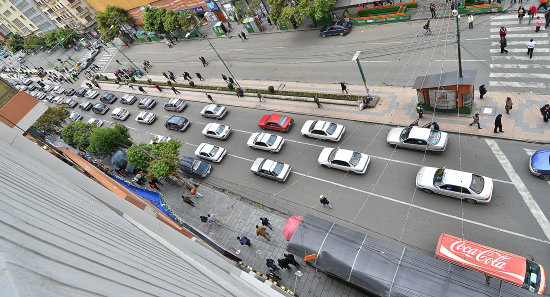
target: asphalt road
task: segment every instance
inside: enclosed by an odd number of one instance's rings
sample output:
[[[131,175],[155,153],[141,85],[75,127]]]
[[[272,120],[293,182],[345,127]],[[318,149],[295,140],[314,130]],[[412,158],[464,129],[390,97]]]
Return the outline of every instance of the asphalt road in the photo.
[[[207,103],[190,101],[188,106],[181,114],[193,122],[186,132],[169,131],[162,125],[174,112],[165,112],[162,106],[166,98],[158,98],[158,105],[151,110],[159,117],[152,125],[138,124],[134,119],[139,110],[136,105],[126,106],[115,101],[107,115],[95,115],[91,111],[83,112],[84,121],[93,116],[111,123],[110,112],[116,107],[125,107],[132,113],[125,122],[134,140],[149,142],[153,135],[169,136],[184,143],[181,150],[182,155],[192,156],[197,146],[204,141],[227,149],[228,153],[220,164],[213,164],[213,171],[204,183],[228,190],[244,198],[289,214],[310,212],[369,234],[415,247],[429,254],[433,254],[439,235],[445,233],[464,237],[469,240],[528,257],[532,256],[545,267],[550,267],[549,240],[518,188],[516,180],[512,181],[486,140],[481,138],[452,134],[448,149],[439,155],[401,149],[395,150],[384,141],[390,127],[342,120],[340,123],[346,126],[346,132],[339,144],[311,139],[300,135],[299,129],[310,116],[293,115],[296,124],[289,133],[273,132],[282,136],[287,140],[280,153],[272,154],[247,148],[246,141],[252,133],[261,131],[256,124],[264,112],[246,108],[230,107],[228,115],[222,120],[204,119],[198,113]],[[488,205],[462,203],[458,200],[416,190],[414,181],[417,172],[422,165],[456,169],[488,176],[495,180],[494,196]],[[527,167],[530,151],[545,148],[540,145],[497,140],[497,144],[546,218],[550,217],[550,202],[547,194],[550,184],[531,175]],[[317,159],[322,148],[337,146],[366,153],[373,157],[365,175],[355,175],[318,166]],[[256,157],[266,157],[292,165],[292,173],[284,184],[254,175],[249,169]],[[231,136],[226,141],[207,138],[200,133],[208,122],[221,122],[234,128]],[[321,194],[326,195],[335,208],[330,210],[321,206],[318,199]],[[190,100],[205,100],[202,93],[190,95]]]

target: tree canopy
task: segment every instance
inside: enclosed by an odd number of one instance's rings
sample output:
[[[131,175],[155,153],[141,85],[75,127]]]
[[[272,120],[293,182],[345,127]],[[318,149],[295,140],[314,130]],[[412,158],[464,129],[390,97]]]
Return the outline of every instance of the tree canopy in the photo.
[[[119,21],[123,23],[130,23],[131,21],[125,10],[119,7],[108,5],[104,11],[99,11],[96,18],[98,25],[98,27],[103,37],[104,42],[109,42],[114,39],[119,35],[120,28]]]
[[[90,145],[90,137],[94,129],[99,129],[96,124],[92,123],[91,124],[85,123],[81,121],[77,121],[71,123],[65,127],[62,131],[63,140],[69,145],[79,147],[85,149]]]
[[[26,42],[24,44],[25,49],[30,50],[38,51],[40,48],[46,45],[45,40],[46,39],[38,36],[33,36],[24,41]]]
[[[14,53],[20,50],[24,49],[24,43],[25,41],[20,35],[16,34],[12,34],[10,38],[10,39],[7,40],[7,47],[10,51]]]
[[[133,165],[138,168],[144,169],[148,168],[150,163],[152,159],[146,154],[142,150],[142,149],[148,152],[152,151],[151,150],[151,145],[142,142],[138,145],[134,144],[127,150],[127,163]]]
[[[165,8],[146,8],[143,19],[145,30],[154,32],[158,34],[164,34],[180,30],[188,30],[193,28],[198,22],[191,11],[176,12]]]
[[[87,151],[95,155],[104,156],[116,152],[121,145],[125,145],[127,146],[131,144],[127,130],[123,127],[116,124],[114,128],[102,128],[94,129],[90,136],[89,141],[90,145],[88,146]]]
[[[57,30],[51,31],[47,33],[44,41],[45,45],[51,48],[52,47],[56,46],[58,44],[65,46],[72,42],[79,37],[79,34],[75,31],[71,29],[59,29]]]
[[[165,16],[170,14],[166,8],[160,7],[162,8],[147,7],[143,16],[142,21],[144,22],[144,26],[145,30],[154,32],[158,34],[163,34],[167,33],[164,23],[165,21]]]
[[[64,107],[60,106],[54,107],[49,107],[33,125],[33,127],[40,131],[44,131],[47,134],[49,134],[51,130],[55,130],[61,128],[61,124],[65,119],[69,117],[68,113],[64,112]]]
[[[281,25],[290,23],[294,18],[299,26],[307,15],[312,18],[318,19],[322,18],[325,13],[330,11],[334,8],[335,0],[308,0],[310,1],[303,0],[299,1],[291,0],[267,0],[268,3],[271,9],[270,16],[271,20],[277,24]]]
[[[149,178],[155,177],[158,178],[166,178],[167,176],[176,172],[178,167],[177,166],[179,151],[178,151],[181,146],[180,142],[172,139],[168,142],[162,142],[150,145],[142,142],[138,146],[134,144],[127,150],[128,163],[142,169],[146,169],[149,173]],[[144,150],[154,158],[149,157],[143,150]]]

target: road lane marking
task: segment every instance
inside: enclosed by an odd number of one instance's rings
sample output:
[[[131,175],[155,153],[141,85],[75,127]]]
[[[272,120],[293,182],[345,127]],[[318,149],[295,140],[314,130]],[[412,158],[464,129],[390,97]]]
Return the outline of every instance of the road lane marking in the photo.
[[[532,65],[524,64],[490,64],[490,68],[493,69],[544,69],[542,68],[550,69],[550,65],[544,65],[536,64]]]
[[[538,73],[490,73],[490,77],[507,78],[514,78],[518,77],[523,78],[533,78],[550,79],[550,74]]]
[[[498,81],[490,81],[489,84],[491,86],[507,87],[520,88],[539,88],[546,89],[550,88],[550,84],[542,83],[534,83],[518,82],[514,81],[510,82]]]
[[[548,33],[537,33],[536,35],[530,34],[515,34],[511,33],[506,35],[506,39],[513,38],[522,38],[527,39],[527,40],[532,38],[536,40],[537,38],[541,38],[545,37],[546,38],[548,37]],[[500,39],[500,35],[490,35],[490,38],[493,38]]]
[[[494,60],[513,60],[530,61],[534,61],[541,60],[550,61],[550,56],[543,56],[537,55],[536,49],[535,49],[532,60],[528,57],[526,50],[525,52],[525,56],[507,56],[503,55],[499,56],[492,56],[491,58]]]
[[[510,48],[506,50],[508,50],[511,53],[523,53],[526,55],[527,55],[526,48],[513,48],[515,49]],[[535,50],[539,53],[549,53],[550,51],[550,49],[548,48],[536,48]],[[500,53],[500,49],[490,49],[490,53]]]
[[[524,148],[523,149],[528,156],[531,157],[537,150],[530,149]],[[547,181],[549,185],[550,185],[550,181]]]
[[[459,60],[457,59],[448,59],[444,60],[433,60],[436,62],[456,62]],[[487,60],[469,60],[465,59],[467,60],[460,60],[463,62],[484,62]]]
[[[505,14],[507,15],[503,15],[492,17],[491,16],[491,20],[502,19],[516,19],[516,20],[518,19],[517,15],[511,14],[512,15],[508,14]],[[518,20],[517,22],[519,22]]]
[[[466,41],[482,40],[486,40],[490,38],[487,37],[483,37],[485,38],[475,38],[463,39]]]
[[[532,31],[534,29],[531,27],[525,26],[527,27],[512,27],[507,28],[507,32],[528,31]],[[499,32],[500,30],[500,28],[490,28],[490,32],[495,33]]]
[[[507,46],[520,45],[524,47],[526,47],[526,41],[507,41]],[[539,40],[541,41],[536,41],[536,46],[544,44],[544,45],[549,44],[549,41],[547,40]],[[491,42],[491,46],[500,46],[500,42]]]
[[[520,194],[524,201],[527,206],[538,223],[549,240],[550,238],[550,223],[537,203],[533,198],[529,191],[519,176],[516,172],[506,156],[501,150],[495,140],[489,139],[484,139],[493,152],[495,156],[500,163],[507,174]]]

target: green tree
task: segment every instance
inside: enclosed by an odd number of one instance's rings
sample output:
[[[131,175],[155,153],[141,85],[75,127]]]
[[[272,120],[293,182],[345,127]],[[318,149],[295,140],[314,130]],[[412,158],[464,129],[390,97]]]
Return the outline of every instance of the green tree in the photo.
[[[94,129],[89,139],[90,144],[87,150],[88,151],[95,155],[104,156],[116,152],[118,148],[122,145],[126,145],[127,146],[131,144],[127,130],[119,125],[117,125],[113,128],[102,128]]]
[[[142,151],[142,148],[148,152],[152,151],[151,150],[151,145],[141,142],[138,147],[135,143],[127,150],[127,160],[128,164],[130,164],[142,169],[148,168],[152,160],[149,156]]]
[[[59,43],[64,46],[68,45],[68,44],[73,42],[78,36],[78,33],[72,29],[60,29],[55,31],[55,37],[58,43]]]
[[[33,36],[24,41],[26,42],[24,44],[25,49],[37,51],[42,47],[46,45],[45,40],[46,39],[38,36]]]
[[[94,129],[99,129],[94,123],[88,124],[81,121],[77,121],[69,124],[62,130],[62,134],[64,141],[71,146],[75,146],[86,149],[90,144],[90,138]]]
[[[235,12],[240,23],[245,18],[249,16],[252,16],[253,14],[252,10],[249,8],[248,4],[244,1],[237,1],[239,2],[235,2]]]
[[[24,44],[25,40],[19,35],[17,34],[13,34],[7,41],[7,46],[10,51],[14,53],[20,50],[24,49]]]
[[[165,13],[164,20],[164,30],[167,32],[172,32],[176,31],[180,29],[179,18],[179,13],[171,10],[167,10]]]
[[[62,127],[61,125],[65,119],[69,117],[68,113],[64,112],[64,107],[60,106],[54,107],[49,107],[37,120],[32,126],[40,131],[44,131],[48,134],[50,130],[54,130],[58,129]]]
[[[154,32],[158,34],[166,34],[167,32],[164,25],[165,20],[165,16],[168,10],[165,8],[155,8],[147,7],[143,16],[142,21],[144,22],[144,26],[145,30]]]
[[[304,0],[298,2],[289,0],[267,0],[268,3],[271,9],[270,14],[270,19],[278,25],[289,24],[294,18],[299,26],[307,16],[318,19],[322,18],[323,14],[332,10],[334,7],[335,2],[330,0],[312,0],[308,1]]]
[[[161,142],[152,146],[151,154],[156,159],[152,161],[149,168],[150,178],[154,177],[161,178],[166,178],[167,176],[176,172],[178,167],[177,166],[179,153],[179,149],[182,145],[181,142],[172,139],[167,142]]]
[[[189,10],[178,13],[178,17],[179,27],[183,30],[190,30],[194,28],[197,24],[198,22],[194,15],[192,11]]]
[[[50,47],[50,48],[54,47],[57,43],[57,40],[55,35],[55,31],[51,31],[47,33],[46,32],[45,42],[46,46]]]
[[[131,21],[125,10],[119,7],[113,6],[108,5],[105,10],[98,12],[96,18],[98,25],[98,27],[103,37],[104,42],[109,42],[114,39],[119,35],[120,28],[119,25],[119,21],[123,23],[130,23]]]

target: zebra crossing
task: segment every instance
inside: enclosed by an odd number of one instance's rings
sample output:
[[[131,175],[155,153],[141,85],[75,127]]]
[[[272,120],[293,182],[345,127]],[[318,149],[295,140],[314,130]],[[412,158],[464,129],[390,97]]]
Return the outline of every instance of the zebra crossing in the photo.
[[[550,62],[550,50],[549,31],[542,26],[539,32],[535,32],[535,22],[528,23],[528,15],[524,17],[522,24],[519,24],[519,20],[516,13],[513,9],[511,14],[501,15],[491,18],[490,25],[490,35],[491,47],[489,51],[491,55],[489,86],[496,87],[500,87],[514,91],[523,91],[539,89],[550,89]],[[500,53],[500,40],[499,31],[501,26],[507,27],[507,34],[506,36],[508,53]],[[532,37],[536,44],[534,51],[533,58],[529,59],[526,45]]]
[[[118,50],[116,47],[112,46],[112,47],[105,48],[107,49],[102,48],[101,51],[95,59],[93,63],[99,66],[100,70],[98,71],[103,71],[105,67],[109,64]],[[89,50],[83,55],[81,57],[79,61],[85,62],[88,57],[90,56],[91,50]]]

